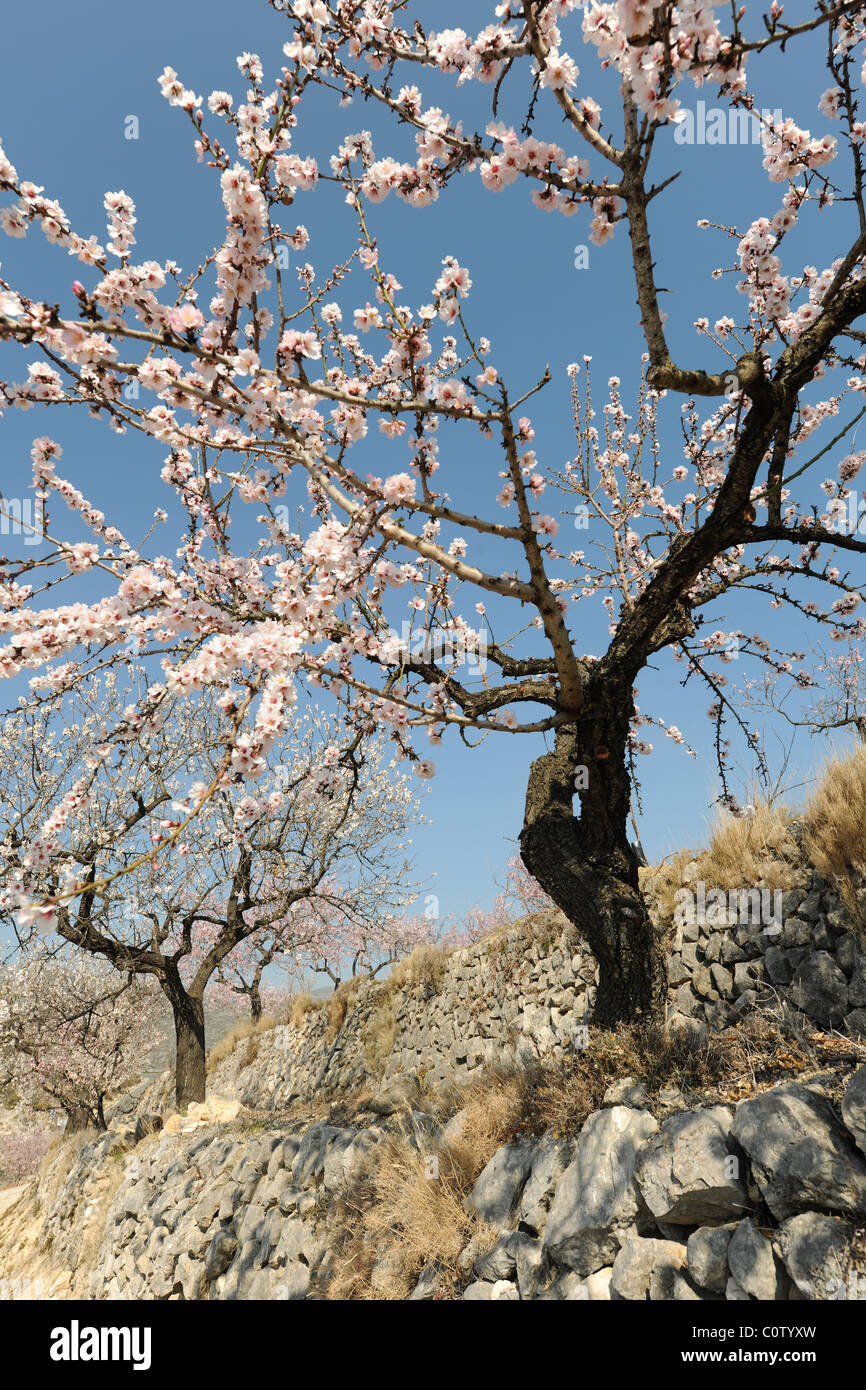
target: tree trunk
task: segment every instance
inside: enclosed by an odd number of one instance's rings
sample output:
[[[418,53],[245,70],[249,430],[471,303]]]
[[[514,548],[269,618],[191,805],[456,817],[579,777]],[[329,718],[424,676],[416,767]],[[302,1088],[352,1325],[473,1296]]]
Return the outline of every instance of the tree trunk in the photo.
[[[176,1037],[176,1103],[178,1110],[185,1110],[191,1102],[203,1102],[206,1097],[206,1057],[204,1015],[202,999],[188,993],[178,977],[163,981],[163,988],[172,1006]]]
[[[250,1002],[251,1020],[255,1025],[261,1020],[263,1011],[262,1000],[258,987],[254,984],[250,991]]]
[[[66,1124],[64,1130],[65,1135],[81,1132],[89,1127],[93,1127],[93,1119],[89,1110],[86,1106],[76,1106],[66,1109]]]
[[[530,772],[520,844],[523,863],[586,941],[599,966],[599,981],[593,1016],[595,1023],[608,1028],[624,1022],[664,1023],[667,987],[662,939],[649,917],[639,887],[637,859],[629,842],[627,831],[630,786],[625,760],[631,701],[626,692],[607,717],[598,705],[579,725],[562,726],[557,732],[554,751],[537,758]],[[576,786],[581,799],[581,817],[575,818],[573,804]]]

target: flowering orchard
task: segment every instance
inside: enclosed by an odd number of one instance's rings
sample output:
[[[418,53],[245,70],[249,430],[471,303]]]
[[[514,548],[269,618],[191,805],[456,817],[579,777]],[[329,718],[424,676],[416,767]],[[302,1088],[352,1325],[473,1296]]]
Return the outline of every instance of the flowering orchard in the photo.
[[[144,695],[137,703],[112,674],[77,685],[66,697],[62,721],[51,698],[19,709],[4,722],[0,770],[0,911],[13,915],[24,954],[57,937],[128,975],[155,979],[173,1009],[178,1104],[205,1099],[204,992],[211,982],[260,999],[259,961],[291,957],[351,940],[363,929],[374,943],[387,913],[405,909],[408,877],[403,836],[417,809],[413,788],[385,756],[389,745],[380,733],[366,738],[314,714],[296,715],[262,758],[253,792],[246,779],[224,777],[225,760],[242,746],[207,696]],[[15,911],[24,885],[53,906]]]
[[[271,751],[290,728],[300,691],[313,686],[340,703],[348,732],[379,724],[422,778],[441,739],[546,735],[549,750],[531,760],[520,849],[525,866],[585,936],[599,963],[598,1021],[660,1015],[666,990],[662,952],[641,896],[627,825],[634,756],[649,752],[648,723],[679,739],[677,727],[635,706],[635,679],[661,653],[680,663],[687,690],[706,682],[725,796],[728,724],[754,743],[725,674],[731,640],[780,679],[810,685],[797,653],[776,651],[771,635],[722,632],[711,613],[733,589],[750,590],[842,640],[862,637],[858,587],[847,566],[866,544],[837,525],[863,458],[847,438],[862,415],[866,232],[861,107],[866,7],[824,0],[793,22],[775,0],[765,14],[706,2],[501,0],[479,32],[425,28],[413,0],[281,0],[282,55],[240,55],[245,91],[196,94],[170,66],[159,79],[163,95],[186,121],[226,213],[225,238],[191,273],[138,249],[134,199],[125,191],[107,192],[108,239],[74,229],[58,203],[14,169],[12,147],[0,162],[10,276],[16,239],[41,231],[51,253],[79,263],[62,304],[32,300],[9,278],[0,292],[0,335],[21,347],[24,370],[1,388],[9,407],[85,405],[111,428],[150,436],[166,498],[156,522],[182,508],[184,526],[174,558],[135,544],[81,492],[60,440],[41,432],[31,452],[47,550],[3,569],[0,671],[29,679],[34,698],[73,689],[97,665],[160,658],[163,672],[145,701],[206,694],[223,711],[226,754],[208,785],[182,799],[199,812],[224,784],[257,783]],[[479,180],[491,197],[518,183],[541,213],[587,219],[592,244],[628,238],[638,310],[622,363],[642,384],[633,414],[613,378],[599,429],[577,363],[571,373],[579,451],[565,467],[536,454],[534,417],[556,406],[558,387],[530,360],[524,384],[509,387],[470,307],[474,275],[445,246],[423,302],[407,303],[376,232],[376,205],[392,196],[418,211],[450,196],[461,179]],[[729,313],[696,318],[697,345],[688,361],[673,360],[650,221],[671,180],[656,174],[662,147],[688,171],[691,150],[672,140],[689,96],[705,91],[716,103],[761,121],[765,189],[748,225],[730,226],[725,188],[678,237],[715,237],[728,261]],[[106,882],[70,874],[44,890],[58,855],[53,819],[79,809],[65,801],[32,836],[15,890],[23,918],[104,897]],[[819,102],[781,117],[762,95],[762,72],[797,51],[825,86]],[[334,226],[334,194],[348,226],[344,257],[321,275],[309,259],[287,276],[290,256],[314,255],[322,226]],[[325,161],[312,155],[318,103],[334,98],[347,132]],[[794,232],[815,225],[828,250],[823,268],[797,264]],[[610,641],[601,656],[585,651],[583,616],[603,604]],[[587,518],[585,544],[570,553],[558,536],[561,504]],[[428,657],[405,638],[406,610],[412,627],[451,634],[443,656]],[[465,457],[490,493],[484,514],[460,501]],[[684,444],[673,459],[660,447],[656,421],[679,412]],[[476,93],[490,105],[486,130],[471,134],[459,107]],[[359,98],[390,131],[375,141],[352,111]],[[468,680],[459,656],[484,647],[484,672]],[[174,829],[158,852],[164,866],[180,848]],[[62,502],[75,514],[66,535],[55,517]],[[233,544],[231,522],[241,516],[249,540]],[[826,496],[809,503],[816,470]]]

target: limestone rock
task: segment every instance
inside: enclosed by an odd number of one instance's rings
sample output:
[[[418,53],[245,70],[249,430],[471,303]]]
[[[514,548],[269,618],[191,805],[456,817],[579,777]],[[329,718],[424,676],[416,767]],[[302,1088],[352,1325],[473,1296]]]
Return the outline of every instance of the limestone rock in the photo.
[[[646,1111],[615,1106],[589,1116],[581,1132],[574,1158],[557,1185],[544,1233],[544,1252],[547,1259],[567,1266],[583,1277],[613,1262],[625,1234],[632,1228],[641,1206],[634,1180],[635,1169],[640,1148],[658,1129],[657,1121]]]
[[[810,1206],[866,1215],[866,1163],[826,1098],[799,1083],[785,1083],[738,1105],[731,1133],[750,1158],[755,1180],[772,1213],[780,1221]]]
[[[731,1141],[731,1113],[725,1106],[716,1106],[700,1111],[686,1111],[665,1120],[658,1134],[646,1147],[637,1169],[637,1183],[646,1205],[656,1218],[674,1225],[691,1225],[720,1223],[742,1214],[747,1204],[745,1188],[731,1159],[736,1157]]]

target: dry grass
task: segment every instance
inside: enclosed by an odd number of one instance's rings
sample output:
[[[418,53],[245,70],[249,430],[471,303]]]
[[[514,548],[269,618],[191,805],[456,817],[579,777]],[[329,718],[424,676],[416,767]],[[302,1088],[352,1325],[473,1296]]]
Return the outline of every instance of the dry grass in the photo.
[[[826,765],[821,782],[807,804],[803,818],[806,831],[804,848],[821,875],[835,883],[849,908],[857,911],[855,886],[866,874],[866,746],[861,746],[845,758],[835,757]]]
[[[372,1015],[367,1024],[363,1036],[367,1069],[371,1076],[380,1077],[393,1047],[396,1036],[396,1018],[391,998],[387,997],[379,1009]]]
[[[640,871],[641,888],[646,899],[662,922],[671,922],[675,916],[677,890],[702,880],[709,890],[739,890],[761,886],[771,891],[783,890],[791,886],[792,868],[802,857],[802,852],[788,834],[788,824],[794,813],[782,803],[756,799],[754,814],[739,819],[724,811],[718,815],[711,829],[709,847],[698,851],[682,850],[671,856],[670,862]]]
[[[354,998],[361,981],[359,977],[354,977],[340,984],[325,1004],[328,1020],[328,1026],[326,1037],[328,1044],[333,1043],[345,1020],[350,1004]]]
[[[239,1043],[245,1039],[250,1039],[243,1065],[248,1066],[254,1061],[258,1051],[258,1036],[277,1027],[277,1021],[269,1015],[264,1015],[256,1024],[249,1018],[235,1024],[208,1053],[207,1066],[208,1073],[233,1052]]]
[[[430,985],[436,993],[441,987],[445,973],[450,952],[443,947],[428,945],[419,945],[406,957],[395,964],[388,975],[385,985],[392,992],[425,984]]]
[[[731,889],[762,884],[771,890],[782,889],[790,885],[792,861],[796,861],[800,852],[788,833],[788,825],[794,814],[785,804],[758,799],[752,815],[737,818],[725,812],[718,816],[712,830],[709,848],[699,859],[701,874],[707,884],[717,888]]]
[[[302,1026],[308,1013],[312,1012],[321,1007],[308,991],[301,991],[293,998],[289,1015],[289,1022],[297,1028]]]
[[[336,1266],[327,1290],[328,1299],[406,1299],[425,1266],[435,1262],[441,1272],[441,1296],[452,1297],[467,1278],[457,1262],[462,1251],[474,1236],[478,1255],[494,1245],[498,1235],[463,1205],[478,1176],[498,1148],[514,1134],[529,1100],[524,1075],[492,1069],[462,1092],[463,1123],[455,1140],[437,1146],[435,1155],[420,1154],[402,1135],[389,1135],[374,1152],[370,1167],[336,1210]],[[374,1276],[374,1265],[381,1256],[385,1261]],[[439,1168],[430,1170],[433,1156]]]

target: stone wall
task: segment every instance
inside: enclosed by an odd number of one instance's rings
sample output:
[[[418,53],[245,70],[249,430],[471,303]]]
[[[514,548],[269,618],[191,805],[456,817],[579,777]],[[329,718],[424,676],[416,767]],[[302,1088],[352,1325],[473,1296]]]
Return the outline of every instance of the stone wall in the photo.
[[[649,1093],[634,1077],[618,1080],[577,1132],[515,1138],[495,1151],[465,1201],[479,1222],[444,1286],[442,1269],[431,1262],[408,1285],[412,1299],[512,1300],[742,1301],[866,1299],[866,1066],[846,1065],[771,1088],[732,1104],[686,1105],[682,1094]],[[190,1134],[118,1130],[84,1144],[58,1183],[49,1163],[39,1189],[20,1201],[21,1212],[0,1217],[0,1262],[10,1279],[40,1273],[48,1297],[200,1300],[328,1298],[347,1221],[345,1204],[384,1137],[398,1132],[423,1155],[434,1155],[461,1133],[463,1110],[444,1124],[405,1103],[363,1125],[293,1121],[251,1130],[223,1124],[198,1125]],[[371,1292],[392,1293],[401,1253],[387,1242],[369,1252]],[[43,1207],[26,1243],[19,1237],[41,1196]]]
[[[856,893],[856,907],[848,908],[835,888],[811,868],[804,867],[785,888],[766,893],[759,907],[757,889],[748,912],[728,914],[730,921],[717,924],[711,903],[702,918],[698,912],[678,914],[691,919],[677,923],[667,966],[670,988],[670,1015],[718,1030],[727,1026],[758,1006],[783,1007],[825,1030],[833,1027],[857,1037],[866,1034],[866,961],[863,926],[866,916],[866,889]],[[683,876],[683,886],[696,896],[698,865],[688,865]],[[704,887],[704,898],[710,903],[711,889]]]
[[[521,1062],[545,1053],[557,1054],[574,1045],[577,1029],[589,1018],[595,990],[596,967],[592,957],[577,947],[573,930],[558,912],[541,916],[532,926],[515,928],[450,955],[419,956],[417,970],[397,990],[378,982],[363,982],[343,995],[345,1010],[337,1028],[326,1007],[309,1010],[301,1023],[281,1026],[242,1043],[210,1073],[209,1084],[220,1095],[236,1097],[254,1108],[282,1109],[293,1101],[334,1096],[413,1072],[429,1082],[467,1080],[488,1061]],[[172,1099],[171,1077],[167,1074],[142,1097],[139,1110],[165,1111]]]
[[[412,1073],[429,1082],[465,1081],[490,1060],[511,1064],[585,1045],[597,980],[597,966],[560,913],[552,912],[475,945],[419,965],[395,990],[386,983],[364,982],[345,995],[345,1014],[335,1020],[324,1007],[309,1011],[300,1025],[284,1025],[240,1045],[213,1070],[209,1083],[218,1094],[235,1097],[253,1108],[282,1109],[293,1101],[336,1096]],[[675,1025],[695,1031],[722,1030],[759,1006],[785,1010],[793,1020],[866,1036],[866,956],[858,923],[864,914],[848,911],[838,893],[813,870],[803,868],[793,884],[767,903],[780,909],[777,920],[764,922],[756,899],[741,920],[718,924],[710,896],[705,917],[668,924],[669,1016]],[[168,1073],[141,1099],[140,1110],[164,1112],[171,1104],[172,1080]],[[686,866],[682,883],[694,892],[696,866]]]

